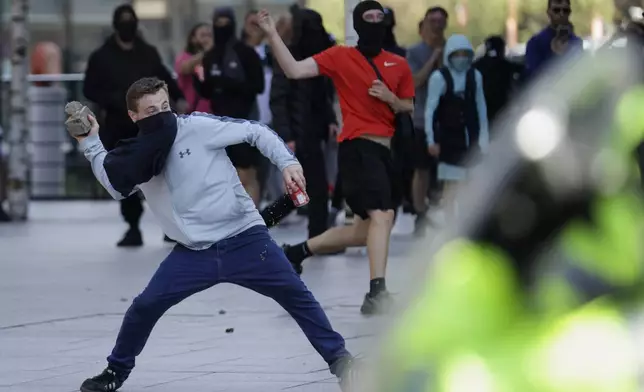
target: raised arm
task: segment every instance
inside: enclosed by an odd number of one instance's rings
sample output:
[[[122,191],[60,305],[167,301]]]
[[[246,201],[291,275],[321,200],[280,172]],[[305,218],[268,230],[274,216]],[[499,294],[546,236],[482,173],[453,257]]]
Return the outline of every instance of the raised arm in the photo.
[[[300,79],[311,78],[319,75],[318,65],[314,59],[310,57],[300,61],[295,60],[291,53],[279,35],[275,27],[275,23],[270,15],[267,11],[263,10],[258,15],[258,23],[260,28],[266,33],[268,43],[271,48],[273,56],[277,61],[286,76],[291,79]]]
[[[410,49],[407,53],[407,61],[413,73],[413,78],[415,87],[420,87],[426,83],[432,71],[436,68],[443,50],[441,48],[437,48],[433,51],[429,60],[425,62],[420,61],[415,51]]]

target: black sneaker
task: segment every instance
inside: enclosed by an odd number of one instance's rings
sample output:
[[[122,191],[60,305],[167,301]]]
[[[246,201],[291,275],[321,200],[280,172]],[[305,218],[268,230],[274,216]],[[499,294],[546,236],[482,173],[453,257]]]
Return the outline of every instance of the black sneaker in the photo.
[[[142,235],[139,229],[129,229],[125,234],[123,238],[117,244],[118,247],[138,247],[143,246]]]
[[[287,244],[282,244],[282,248],[287,258],[291,264],[293,268],[298,275],[301,275],[303,271],[302,263],[300,260],[299,262],[296,260],[292,260],[292,257],[289,257],[291,252],[290,253],[291,246]]]
[[[0,222],[9,222],[11,221],[11,217],[5,212],[1,205],[0,206]]]
[[[109,367],[107,367],[102,373],[94,377],[88,379],[83,382],[80,388],[80,392],[110,392],[117,391],[122,385],[126,378],[118,376],[117,372]]]
[[[404,214],[414,214],[416,213],[414,207],[412,203],[408,201],[403,201],[402,206],[402,210]]]
[[[360,310],[363,315],[369,315],[382,314],[388,312],[391,307],[392,300],[390,295],[388,291],[383,291],[373,296],[368,293],[366,294],[362,305]]]
[[[421,215],[417,215],[415,220],[414,231],[414,236],[419,237],[424,237],[426,233],[429,222],[425,215]]]

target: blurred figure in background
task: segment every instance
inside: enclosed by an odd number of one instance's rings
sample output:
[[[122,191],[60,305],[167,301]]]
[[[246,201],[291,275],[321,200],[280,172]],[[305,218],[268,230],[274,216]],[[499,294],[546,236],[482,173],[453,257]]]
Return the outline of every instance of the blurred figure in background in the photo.
[[[396,24],[395,14],[393,9],[389,7],[384,7],[385,15],[384,21],[386,26],[385,35],[383,43],[383,49],[398,55],[402,57],[406,57],[406,49],[398,45],[397,41],[395,37],[394,31]]]
[[[236,34],[236,21],[234,11],[228,7],[216,8],[213,17],[214,47],[204,55],[203,61],[204,75],[203,83],[195,79],[197,89],[201,96],[210,100],[212,113],[218,116],[230,117],[236,119],[251,119],[254,110],[257,106],[257,96],[263,92],[265,87],[263,66],[259,57],[254,49],[237,39]],[[257,176],[257,169],[260,163],[260,152],[255,148],[247,143],[226,147],[227,154],[234,166],[245,189],[258,206],[260,201],[260,188]]]
[[[284,141],[295,147],[296,156],[303,166],[307,182],[307,192],[310,198],[308,206],[308,237],[312,238],[326,231],[329,219],[328,202],[329,196],[323,144],[336,137],[339,130],[334,108],[334,90],[331,80],[324,76],[301,80],[289,80],[276,63],[271,95],[271,108],[273,112],[274,126]],[[321,15],[312,9],[297,9],[293,19],[293,37],[289,48],[295,60],[302,60],[322,52],[331,47],[333,43],[324,27]]]
[[[414,169],[410,151],[400,151],[406,148],[396,148],[392,150],[394,161],[394,165],[399,174],[402,191],[400,197],[402,198],[398,202],[403,205],[403,212],[413,212],[411,190]],[[407,53],[406,49],[398,45],[394,32],[396,24],[395,14],[393,9],[389,7],[384,7],[384,13],[385,15],[384,22],[386,26],[383,44],[383,49],[390,52],[405,58]],[[392,143],[395,145],[413,145],[413,143]],[[401,137],[401,134],[395,136],[396,138]]]
[[[510,98],[523,71],[523,67],[516,63],[510,61],[505,57],[506,44],[504,40],[501,36],[491,36],[486,39],[485,44],[485,54],[474,63],[474,67],[479,70],[483,77],[483,87],[487,109],[489,123],[493,124],[498,115],[509,102]]]
[[[417,215],[415,225],[415,234],[420,236],[424,235],[427,224],[427,207],[426,199],[430,188],[434,190],[435,198],[438,198],[439,188],[437,177],[437,162],[435,157],[430,156],[426,148],[425,133],[425,112],[429,77],[432,72],[441,67],[442,63],[442,53],[445,42],[445,30],[447,26],[448,14],[446,10],[441,7],[433,7],[428,9],[420,26],[421,42],[409,48],[407,55],[407,60],[414,75],[414,82],[416,90],[415,107],[413,117],[418,139],[416,144],[418,148],[412,153],[415,169],[412,184],[412,197],[414,210]]]
[[[6,166],[3,155],[3,130],[0,125],[0,222],[7,222],[11,221],[11,218],[4,209],[3,203],[6,201],[7,173]]]
[[[465,160],[468,156],[486,153],[489,145],[487,110],[483,88],[482,74],[473,67],[474,51],[468,39],[463,35],[452,35],[446,43],[443,62],[446,65],[430,75],[425,114],[425,134],[428,153],[438,160],[438,179],[445,182],[445,193],[444,198],[447,215],[452,219],[456,213],[456,206],[454,202],[454,193],[458,184],[468,179],[469,171]]]
[[[527,43],[525,57],[525,66],[524,79],[528,80],[533,78],[552,60],[571,51],[583,49],[583,40],[574,33],[572,25],[570,21],[571,9],[571,4],[570,0],[548,0],[548,6],[547,13],[550,23],[547,27],[532,37]]]
[[[272,114],[269,106],[270,88],[272,76],[272,59],[268,45],[264,42],[265,38],[265,34],[257,25],[257,10],[251,10],[246,15],[242,32],[242,40],[245,44],[254,49],[259,57],[263,67],[265,87],[262,93],[257,96],[256,107],[257,113],[252,114],[252,119],[257,120],[264,124],[269,125],[272,123]]]
[[[202,97],[196,92],[193,81],[193,77],[195,74],[203,81],[203,71],[202,62],[204,54],[212,48],[213,43],[212,30],[210,25],[206,23],[199,23],[193,27],[190,31],[184,51],[180,53],[175,62],[175,71],[178,76],[178,84],[184,95],[188,104],[188,113],[195,111],[210,113],[210,101]]]
[[[255,50],[259,57],[263,66],[265,86],[264,91],[257,96],[256,104],[250,119],[259,121],[263,124],[270,126],[272,123],[272,116],[269,104],[270,89],[272,76],[272,61],[270,51],[265,41],[265,35],[261,29],[257,26],[257,10],[251,10],[245,16],[241,39],[247,45]],[[265,191],[270,173],[278,171],[273,164],[267,159],[258,153],[259,161],[257,169],[257,177],[259,184],[259,191],[260,199],[265,195]],[[278,177],[280,173],[278,172],[272,177]],[[275,200],[272,197],[270,201]]]
[[[171,99],[176,103],[176,110],[183,113],[188,109],[184,96],[169,71],[163,63],[157,49],[146,42],[138,35],[138,19],[132,5],[121,5],[114,10],[113,23],[114,32],[103,45],[91,54],[87,66],[83,88],[83,93],[86,98],[95,103],[104,111],[104,121],[100,134],[101,140],[107,151],[112,150],[120,140],[136,137],[139,129],[128,116],[125,98],[127,90],[132,83],[143,77],[157,77],[167,83]],[[129,228],[122,239],[117,245],[123,247],[133,247],[143,245],[142,235],[139,226],[143,210],[142,200],[138,194],[133,195],[121,201],[121,212]]]
[[[276,29],[278,33],[283,40],[287,45],[291,44],[293,31],[292,30],[292,13],[288,13],[280,15],[276,21]]]

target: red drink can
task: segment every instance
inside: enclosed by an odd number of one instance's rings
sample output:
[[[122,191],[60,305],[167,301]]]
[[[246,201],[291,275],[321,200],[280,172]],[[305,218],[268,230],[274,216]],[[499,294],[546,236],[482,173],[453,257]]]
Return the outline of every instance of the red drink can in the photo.
[[[293,185],[293,190],[289,191],[290,195],[291,198],[295,206],[299,208],[309,203],[310,200],[308,196],[299,186],[295,185]]]

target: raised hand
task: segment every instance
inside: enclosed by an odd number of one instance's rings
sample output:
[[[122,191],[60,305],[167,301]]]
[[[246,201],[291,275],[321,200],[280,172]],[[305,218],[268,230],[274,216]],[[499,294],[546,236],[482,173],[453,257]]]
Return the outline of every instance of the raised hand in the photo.
[[[257,25],[268,35],[276,33],[276,26],[274,21],[272,17],[269,12],[265,10],[261,10],[257,15]]]

